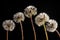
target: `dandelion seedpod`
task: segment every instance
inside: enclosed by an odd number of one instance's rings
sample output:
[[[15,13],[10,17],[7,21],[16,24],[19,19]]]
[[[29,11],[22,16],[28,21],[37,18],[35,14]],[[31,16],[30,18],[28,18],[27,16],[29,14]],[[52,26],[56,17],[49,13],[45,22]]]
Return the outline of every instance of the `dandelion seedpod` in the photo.
[[[13,31],[15,27],[15,23],[11,20],[5,20],[2,25],[5,30],[8,31]]]
[[[13,18],[16,23],[20,23],[22,35],[22,40],[24,40],[23,29],[22,22],[20,22],[25,20],[24,14],[21,12],[17,12],[19,13],[14,14]]]
[[[56,30],[56,32],[59,36],[60,38],[60,34],[58,30],[57,31],[58,24],[56,20],[52,19],[51,18],[48,22],[47,20],[46,27],[48,32],[55,32]]]
[[[13,18],[15,22],[20,23],[20,21],[24,21],[25,18],[23,13],[21,12],[17,12],[19,13],[14,14]]]
[[[58,24],[54,19],[50,19],[47,23],[46,27],[47,29],[48,30],[46,31],[53,32],[57,29],[58,25]]]
[[[33,30],[34,34],[34,40],[36,40],[36,35],[35,28],[33,22],[32,16],[36,15],[37,13],[37,8],[34,6],[31,5],[29,6],[24,9],[24,13],[26,17],[30,18]]]
[[[45,12],[41,13],[35,17],[35,22],[39,27],[44,24],[44,22],[48,21],[49,20],[49,16],[45,13],[43,13]]]
[[[45,25],[45,22],[49,20],[49,16],[45,13],[43,13],[45,12],[41,13],[35,17],[35,22],[37,26],[38,24],[39,28],[42,24],[44,27],[45,34],[46,36],[46,40],[48,40],[48,36]]]
[[[31,15],[36,15],[37,13],[37,8],[35,6],[29,5],[31,6],[27,6],[24,10],[24,12],[25,16],[29,18],[33,16]]]
[[[5,22],[4,20],[2,25],[4,29],[5,31],[6,29],[6,40],[8,40],[8,31],[13,31],[15,27],[15,23],[11,20],[5,20]]]

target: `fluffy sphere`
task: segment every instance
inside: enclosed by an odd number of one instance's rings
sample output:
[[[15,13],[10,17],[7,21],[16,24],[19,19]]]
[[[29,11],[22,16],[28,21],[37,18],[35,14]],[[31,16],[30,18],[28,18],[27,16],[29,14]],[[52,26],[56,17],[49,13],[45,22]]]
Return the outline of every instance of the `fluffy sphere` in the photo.
[[[5,20],[2,25],[5,30],[9,31],[13,31],[15,27],[15,23],[11,20]]]
[[[41,13],[35,17],[35,22],[39,27],[44,24],[44,22],[48,21],[49,20],[49,16],[45,13]]]
[[[57,20],[51,19],[47,22],[46,26],[47,30],[47,31],[52,32],[53,32],[57,29],[58,25],[59,24],[55,21]]]
[[[33,15],[36,15],[37,13],[37,8],[33,6],[29,6],[25,8],[24,11],[25,16],[29,18]]]
[[[20,23],[20,21],[24,21],[25,18],[23,13],[21,12],[17,12],[19,13],[14,14],[13,18],[15,22]]]

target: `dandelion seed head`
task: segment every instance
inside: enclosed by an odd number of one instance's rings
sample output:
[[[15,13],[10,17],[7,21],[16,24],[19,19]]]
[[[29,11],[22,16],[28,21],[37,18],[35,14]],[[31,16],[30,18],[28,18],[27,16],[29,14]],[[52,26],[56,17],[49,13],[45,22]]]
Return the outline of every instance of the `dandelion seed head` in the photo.
[[[24,11],[25,16],[29,18],[33,15],[36,15],[37,13],[37,8],[33,6],[29,6],[25,8]]]
[[[25,18],[23,13],[21,12],[19,12],[15,14],[14,15],[13,17],[15,22],[20,23],[20,21],[24,21]]]
[[[47,31],[52,32],[53,32],[57,29],[58,25],[59,24],[55,21],[57,20],[51,19],[50,19],[46,25]]]
[[[44,24],[44,21],[41,21],[44,19],[40,19],[40,18],[39,14],[37,17],[36,15],[35,22],[39,27],[43,24]]]
[[[36,16],[35,21],[35,22],[39,27],[44,24],[44,22],[48,21],[49,20],[49,16],[45,13],[40,13],[40,14]]]
[[[47,13],[44,12],[39,14],[40,16],[40,18],[42,18],[46,21],[50,20],[49,19],[49,15],[48,17]]]
[[[5,20],[2,25],[5,30],[9,31],[13,31],[15,27],[15,23],[11,20]]]

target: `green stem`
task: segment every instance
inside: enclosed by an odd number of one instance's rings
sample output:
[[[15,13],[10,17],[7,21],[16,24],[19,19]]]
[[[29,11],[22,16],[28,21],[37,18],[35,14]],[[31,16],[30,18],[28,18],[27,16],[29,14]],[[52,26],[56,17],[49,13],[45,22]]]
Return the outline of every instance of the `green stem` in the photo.
[[[43,24],[45,33],[46,37],[46,40],[48,40],[48,35],[46,29],[45,22],[44,25]]]

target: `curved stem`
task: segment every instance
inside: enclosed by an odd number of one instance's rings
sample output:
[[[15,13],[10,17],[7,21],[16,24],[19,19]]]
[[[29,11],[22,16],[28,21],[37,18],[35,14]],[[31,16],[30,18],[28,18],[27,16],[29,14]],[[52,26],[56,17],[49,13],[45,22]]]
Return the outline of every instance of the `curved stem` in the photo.
[[[8,40],[8,30],[6,33],[6,40]]]
[[[36,34],[35,29],[33,23],[32,17],[31,16],[31,21],[33,30],[34,34],[34,40],[36,40]]]
[[[46,40],[48,40],[48,35],[46,29],[45,24],[43,25],[44,27],[46,38]]]
[[[56,32],[59,36],[60,38],[60,34],[58,30],[56,30]]]
[[[21,28],[22,36],[22,40],[24,40],[23,29],[22,23],[20,21]]]

